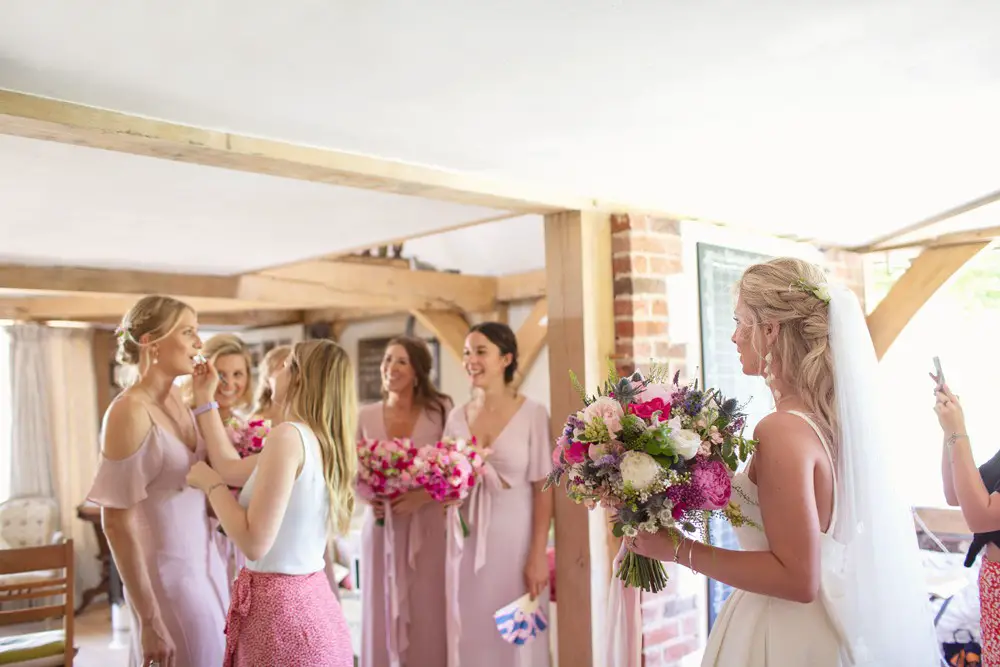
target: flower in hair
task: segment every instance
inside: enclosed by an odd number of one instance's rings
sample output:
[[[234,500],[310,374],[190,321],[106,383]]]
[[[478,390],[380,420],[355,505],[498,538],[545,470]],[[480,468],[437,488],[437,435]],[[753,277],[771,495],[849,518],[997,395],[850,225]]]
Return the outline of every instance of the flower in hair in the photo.
[[[828,286],[826,283],[818,285],[810,283],[803,279],[799,279],[793,287],[801,291],[810,293],[818,299],[827,304],[831,302],[831,297]]]

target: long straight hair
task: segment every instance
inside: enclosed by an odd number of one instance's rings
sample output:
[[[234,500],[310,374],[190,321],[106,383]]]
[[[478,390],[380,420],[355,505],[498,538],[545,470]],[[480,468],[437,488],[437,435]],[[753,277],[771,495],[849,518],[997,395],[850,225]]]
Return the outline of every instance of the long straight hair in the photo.
[[[324,479],[330,496],[329,526],[332,534],[347,534],[355,505],[355,480],[357,464],[356,442],[357,400],[353,367],[347,354],[339,345],[328,340],[319,339],[301,342],[293,347],[289,363],[290,378],[285,408],[289,419],[309,425],[320,444]]]

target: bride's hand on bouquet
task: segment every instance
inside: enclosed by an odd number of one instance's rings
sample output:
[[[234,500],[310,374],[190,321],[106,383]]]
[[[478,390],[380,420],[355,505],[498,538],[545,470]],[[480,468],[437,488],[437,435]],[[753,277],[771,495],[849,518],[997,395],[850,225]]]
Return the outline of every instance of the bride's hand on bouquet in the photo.
[[[392,511],[395,515],[402,516],[407,516],[411,515],[433,500],[426,490],[421,488],[409,491],[395,498],[391,502]]]
[[[371,505],[374,517],[378,520],[383,520],[385,517],[385,501],[380,500],[376,500],[371,503]]]
[[[679,550],[679,544],[683,544],[687,540],[679,532],[665,531],[660,531],[656,533],[650,533],[641,530],[636,537],[624,537],[626,548],[639,555],[665,562],[673,562],[675,553]]]

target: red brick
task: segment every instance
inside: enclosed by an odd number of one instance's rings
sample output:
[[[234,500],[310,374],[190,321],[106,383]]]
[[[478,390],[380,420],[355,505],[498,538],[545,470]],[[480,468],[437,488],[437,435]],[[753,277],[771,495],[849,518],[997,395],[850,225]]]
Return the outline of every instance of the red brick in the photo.
[[[683,264],[681,256],[671,256],[665,255],[663,256],[654,256],[650,258],[649,268],[649,272],[654,275],[661,276],[683,273]]]
[[[649,654],[644,653],[641,657],[641,663],[642,667],[664,667],[665,663],[663,662],[661,652],[658,650]]]
[[[632,271],[632,266],[630,258],[627,254],[622,256],[614,257],[612,261],[613,273],[616,278],[621,276],[626,278]]]
[[[652,647],[667,644],[679,636],[681,628],[680,624],[675,620],[670,622],[648,630],[644,629],[643,636],[643,647]]]
[[[630,252],[631,248],[631,232],[618,232],[612,234],[612,254],[617,255]]]
[[[616,338],[625,339],[630,339],[634,337],[635,333],[635,325],[632,320],[615,321],[615,334]]]
[[[687,349],[686,344],[681,343],[679,344],[672,344],[668,356],[672,358],[684,359],[687,355]]]
[[[628,376],[635,372],[636,366],[633,361],[624,360],[616,361],[616,369],[620,377]]]
[[[672,248],[668,241],[669,237],[660,235],[642,234],[633,234],[630,239],[629,244],[631,252],[640,252],[658,255],[665,255],[671,252]]]
[[[650,258],[644,255],[639,255],[633,254],[631,257],[631,265],[633,274],[647,274],[651,273],[650,264]]]
[[[697,637],[699,630],[699,619],[697,613],[691,613],[684,616],[681,623],[681,635],[687,637],[692,636]]]
[[[634,335],[638,336],[649,337],[666,336],[668,332],[668,322],[665,320],[651,320],[637,319],[634,323]]]
[[[635,230],[642,231],[648,229],[648,224],[646,216],[627,214],[613,214],[611,218],[612,232],[620,232],[630,230]]]
[[[670,358],[670,354],[671,344],[667,341],[656,341],[654,344],[654,353],[657,360],[665,360]]]
[[[649,300],[650,310],[650,314],[654,316],[661,316],[666,317],[668,314],[668,303],[666,298],[652,298]]]
[[[687,639],[683,639],[670,644],[664,648],[662,658],[668,662],[679,660],[685,656],[697,650],[697,644],[696,640]]]

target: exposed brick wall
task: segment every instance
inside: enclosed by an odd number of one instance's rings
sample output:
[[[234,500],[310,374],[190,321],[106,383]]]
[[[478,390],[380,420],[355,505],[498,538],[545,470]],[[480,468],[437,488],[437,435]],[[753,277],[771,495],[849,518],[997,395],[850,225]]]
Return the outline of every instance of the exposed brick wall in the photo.
[[[841,250],[825,250],[823,254],[829,276],[832,281],[846,285],[857,294],[863,309],[865,309],[865,281],[864,256],[853,252]]]
[[[612,219],[612,238],[615,304],[616,361],[619,373],[631,373],[638,367],[646,367],[652,362],[664,364],[685,376],[686,345],[672,344],[668,303],[669,276],[683,273],[683,254],[678,221],[635,215],[615,215]],[[642,593],[643,660],[646,667],[673,667],[685,656],[697,650],[703,641],[699,636],[699,612],[696,595],[678,592],[676,564],[668,563],[666,567],[671,580],[666,589],[658,594]]]

